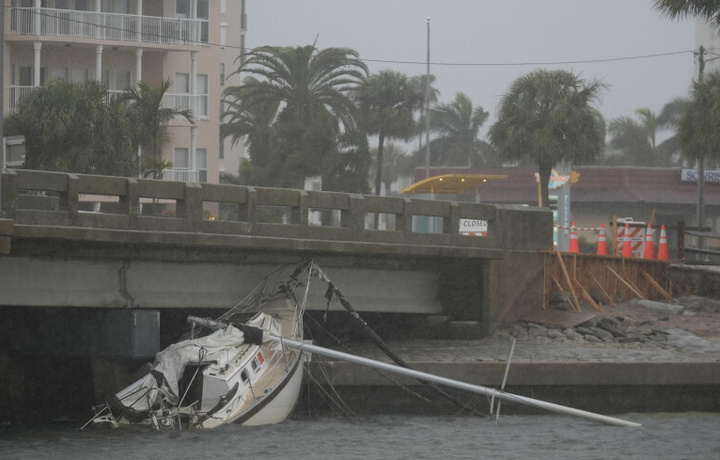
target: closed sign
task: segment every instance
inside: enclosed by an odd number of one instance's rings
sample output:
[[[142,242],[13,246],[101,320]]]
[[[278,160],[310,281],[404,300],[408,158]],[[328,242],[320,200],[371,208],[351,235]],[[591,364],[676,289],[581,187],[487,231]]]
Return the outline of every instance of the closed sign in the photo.
[[[459,231],[461,235],[476,236],[487,236],[488,226],[488,221],[483,219],[460,219],[460,226]]]

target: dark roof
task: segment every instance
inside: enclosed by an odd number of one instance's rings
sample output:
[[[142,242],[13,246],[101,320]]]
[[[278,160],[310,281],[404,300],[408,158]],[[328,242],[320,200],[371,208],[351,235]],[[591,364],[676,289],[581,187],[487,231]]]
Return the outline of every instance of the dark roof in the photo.
[[[640,202],[660,204],[694,204],[697,200],[697,183],[680,180],[680,169],[676,168],[599,167],[578,167],[573,169],[580,174],[578,183],[572,185],[572,202]],[[507,175],[507,179],[488,182],[480,187],[480,200],[484,202],[537,204],[538,184],[535,177],[536,168],[431,168],[431,176],[445,174],[456,174]],[[705,182],[705,204],[716,205],[720,204],[720,183]],[[419,168],[416,172],[417,181],[425,178],[425,169]]]

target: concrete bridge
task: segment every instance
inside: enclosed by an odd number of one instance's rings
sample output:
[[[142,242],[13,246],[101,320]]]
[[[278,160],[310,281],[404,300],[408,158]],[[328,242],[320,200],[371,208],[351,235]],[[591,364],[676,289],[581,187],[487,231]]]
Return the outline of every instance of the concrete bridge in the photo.
[[[265,274],[278,265],[314,258],[358,311],[428,319],[439,332],[468,327],[476,334],[484,335],[542,301],[544,251],[552,248],[552,214],[547,210],[525,207],[226,185],[187,183],[23,170],[5,170],[2,179],[2,206],[5,216],[0,221],[0,308],[5,319],[0,327],[4,350],[11,354],[40,356],[55,355],[97,358],[139,358],[152,356],[158,347],[166,345],[163,334],[172,335],[173,318],[195,311],[226,309],[243,297]],[[487,220],[486,236],[461,235],[461,221]],[[308,308],[325,310],[326,304],[320,291],[314,293]]]

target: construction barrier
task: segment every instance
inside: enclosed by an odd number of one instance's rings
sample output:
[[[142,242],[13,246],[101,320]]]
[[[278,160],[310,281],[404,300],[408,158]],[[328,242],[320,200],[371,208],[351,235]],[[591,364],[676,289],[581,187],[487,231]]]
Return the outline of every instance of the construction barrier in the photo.
[[[575,253],[579,253],[579,245],[576,228],[575,225],[575,221],[573,221],[572,224],[571,229],[571,233],[568,252]]]
[[[645,222],[636,222],[629,218],[620,218],[616,220],[618,222],[616,238],[616,255],[624,257],[635,257],[642,258],[644,254],[645,232]],[[630,249],[631,255],[626,255],[627,250],[625,246],[626,236],[629,240]]]
[[[644,252],[643,258],[648,259],[654,259],[654,248],[653,233],[651,224],[648,224],[646,232]]]
[[[661,230],[660,239],[659,243],[658,256],[657,255],[658,260],[662,260],[666,261],[669,260],[669,255],[665,225],[662,225]]]
[[[629,226],[630,225],[626,223],[624,231],[622,250],[621,256],[627,258],[632,258],[633,246],[631,240],[631,231]]]
[[[607,246],[605,230],[604,224],[601,224],[600,230],[600,234],[598,240],[597,255],[607,255]]]

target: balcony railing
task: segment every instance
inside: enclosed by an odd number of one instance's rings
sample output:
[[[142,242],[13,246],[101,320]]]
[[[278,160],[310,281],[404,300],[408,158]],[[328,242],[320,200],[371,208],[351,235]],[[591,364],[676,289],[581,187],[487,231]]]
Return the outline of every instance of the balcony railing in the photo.
[[[163,170],[163,180],[167,181],[182,182],[187,182],[196,183],[200,182],[200,171],[196,170],[187,170],[174,169],[170,170]]]
[[[200,45],[207,44],[208,20],[172,18],[70,10],[64,9],[6,7],[5,32],[11,35],[32,35],[57,36],[105,41],[136,42],[175,45]]]
[[[195,120],[208,118],[208,96],[204,94],[202,95],[180,94],[168,93],[164,95],[162,103],[164,107],[179,110],[190,110]],[[182,117],[174,119],[182,121]]]
[[[37,87],[31,86],[10,86],[6,88],[6,103],[9,111],[16,110],[18,102],[20,98]]]
[[[193,118],[196,120],[208,118],[208,95],[174,94],[165,94],[163,100],[163,107],[179,110],[191,110]],[[35,86],[7,86],[5,89],[7,109],[10,111],[15,110],[20,99],[26,94],[36,88]],[[115,90],[108,90],[108,99],[113,96],[123,93],[123,91]],[[181,121],[185,119],[178,116],[177,121]]]

